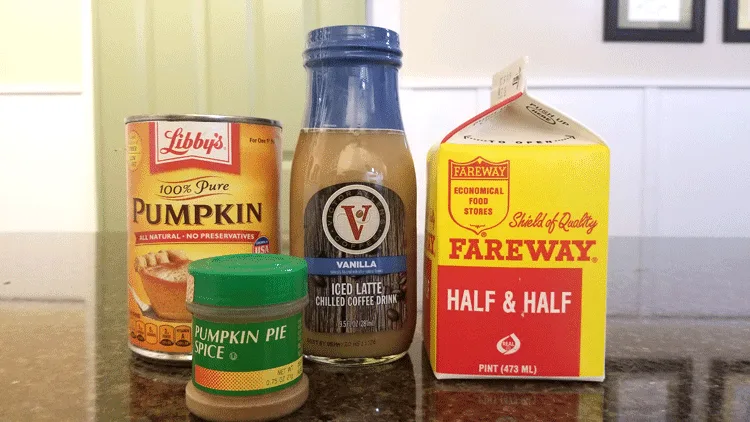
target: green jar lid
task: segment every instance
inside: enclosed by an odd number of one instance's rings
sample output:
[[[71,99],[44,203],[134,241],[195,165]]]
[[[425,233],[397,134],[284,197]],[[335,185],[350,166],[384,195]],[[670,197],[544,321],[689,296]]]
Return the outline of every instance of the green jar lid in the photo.
[[[271,305],[295,301],[307,296],[307,263],[303,258],[271,254],[237,254],[209,258],[193,261],[187,269],[194,279],[194,287],[192,303],[224,307],[250,307]]]

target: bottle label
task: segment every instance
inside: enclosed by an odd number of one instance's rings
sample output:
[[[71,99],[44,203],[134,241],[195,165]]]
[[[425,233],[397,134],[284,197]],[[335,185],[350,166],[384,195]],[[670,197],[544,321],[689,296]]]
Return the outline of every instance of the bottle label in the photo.
[[[402,200],[395,192],[383,186],[370,183],[346,183],[326,187],[312,196],[305,209],[304,253],[308,264],[309,301],[305,317],[306,327],[313,332],[342,333],[376,332],[402,329],[408,312],[406,301],[407,275],[405,212]]]
[[[214,322],[193,318],[193,383],[196,388],[213,394],[229,396],[242,396],[262,394],[285,389],[295,384],[302,375],[302,317],[300,313],[289,317],[270,321],[247,323],[234,323]]]

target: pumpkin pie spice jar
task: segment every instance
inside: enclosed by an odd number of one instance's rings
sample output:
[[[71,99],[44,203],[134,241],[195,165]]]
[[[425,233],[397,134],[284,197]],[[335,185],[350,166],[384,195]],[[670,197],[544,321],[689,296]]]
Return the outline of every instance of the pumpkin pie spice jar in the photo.
[[[307,302],[307,264],[302,258],[268,254],[240,254],[203,259],[190,263],[187,302],[187,308],[193,315],[194,342],[192,380],[186,385],[186,403],[189,410],[204,419],[215,421],[245,421],[270,420],[290,414],[300,407],[308,397],[309,381],[303,370],[302,344],[303,326],[302,314]]]

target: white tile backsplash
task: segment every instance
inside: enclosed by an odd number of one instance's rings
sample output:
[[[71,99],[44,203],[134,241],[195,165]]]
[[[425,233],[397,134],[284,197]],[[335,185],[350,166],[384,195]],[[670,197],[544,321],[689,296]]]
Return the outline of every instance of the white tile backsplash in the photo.
[[[685,238],[679,243],[665,239],[654,239],[649,242],[644,242],[641,250],[643,274],[640,287],[641,307],[640,314],[645,315],[675,316],[696,315],[719,317],[750,317],[750,308],[748,300],[750,296],[750,283],[740,274],[750,274],[750,248],[746,239],[725,239],[721,248],[706,247],[717,240],[694,238]],[[701,254],[691,261],[684,258],[700,250]],[[610,290],[614,283],[609,283]],[[622,280],[617,278],[616,283]]]
[[[655,235],[661,236],[736,237],[750,237],[750,135],[750,89],[663,89],[654,101],[659,101],[654,140],[658,145],[656,166],[659,172],[652,181],[655,185]]]
[[[93,233],[48,232],[46,233],[4,233],[0,245],[0,254],[3,258],[4,265],[0,268],[0,299],[63,300],[82,300],[92,296],[95,285],[97,264],[97,236]],[[125,298],[125,286],[123,281],[122,287],[123,301]],[[116,259],[125,259],[122,255]]]

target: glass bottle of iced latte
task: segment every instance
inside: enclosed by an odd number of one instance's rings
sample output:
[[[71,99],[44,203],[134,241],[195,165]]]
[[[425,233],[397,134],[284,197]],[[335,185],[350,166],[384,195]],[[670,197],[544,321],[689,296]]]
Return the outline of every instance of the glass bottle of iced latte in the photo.
[[[413,161],[403,131],[397,91],[397,72],[402,63],[398,35],[388,29],[364,26],[337,26],[317,29],[309,33],[304,57],[308,75],[308,99],[304,125],[294,155],[291,186],[291,253],[307,259],[309,270],[309,303],[305,313],[304,352],[307,358],[317,361],[345,365],[360,365],[393,361],[405,355],[413,336],[416,317],[416,186]]]

